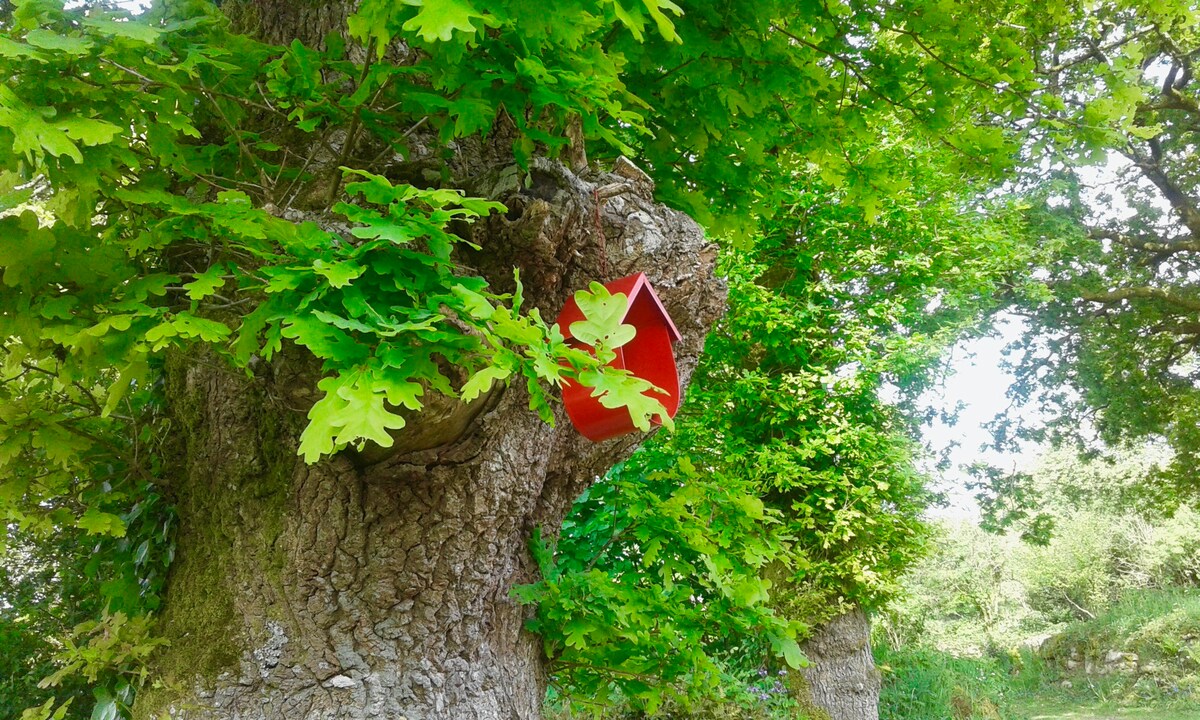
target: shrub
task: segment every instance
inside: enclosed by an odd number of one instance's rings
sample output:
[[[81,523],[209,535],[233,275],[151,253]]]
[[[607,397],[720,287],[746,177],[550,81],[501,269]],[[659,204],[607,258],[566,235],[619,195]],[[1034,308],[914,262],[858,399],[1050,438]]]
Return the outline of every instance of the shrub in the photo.
[[[892,648],[882,642],[875,653],[884,679],[880,701],[880,720],[1017,720],[1010,706],[1009,669],[1005,663],[995,658],[956,658],[946,653],[924,648]]]

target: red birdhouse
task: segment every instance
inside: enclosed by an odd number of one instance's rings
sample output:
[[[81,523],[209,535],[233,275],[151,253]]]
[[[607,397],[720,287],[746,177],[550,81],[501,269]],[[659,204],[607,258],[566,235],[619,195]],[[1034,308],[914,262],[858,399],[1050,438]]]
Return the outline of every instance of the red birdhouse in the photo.
[[[666,395],[651,392],[645,393],[661,401],[669,416],[674,418],[680,402],[679,379],[671,345],[682,338],[644,273],[639,273],[605,284],[605,288],[614,295],[621,293],[626,296],[626,307],[623,322],[636,327],[636,335],[631,341],[615,349],[616,357],[609,365],[622,368],[666,391]],[[563,401],[569,417],[578,431],[590,440],[598,442],[629,433],[636,429],[628,409],[624,407],[606,408],[592,394],[591,388],[567,381],[563,389]],[[581,342],[573,340],[569,330],[571,323],[584,320],[584,315],[573,297],[567,301],[556,321],[568,341],[583,346]]]

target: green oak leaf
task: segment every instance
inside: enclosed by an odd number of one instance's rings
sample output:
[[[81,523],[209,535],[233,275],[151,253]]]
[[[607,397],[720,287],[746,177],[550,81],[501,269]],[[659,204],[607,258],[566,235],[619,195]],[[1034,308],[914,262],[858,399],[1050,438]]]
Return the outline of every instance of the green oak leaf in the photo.
[[[226,266],[218,262],[194,278],[193,282],[183,285],[190,300],[201,300],[213,294],[225,284],[226,280],[224,276],[227,270]]]
[[[807,667],[811,664],[795,640],[791,638],[774,634],[769,634],[768,638],[773,650],[778,654],[782,656],[787,664],[794,669],[799,669]]]
[[[116,408],[118,404],[124,397],[132,384],[143,382],[149,371],[149,364],[142,358],[129,364],[122,368],[117,379],[109,389],[106,400],[101,413],[101,417],[108,417]]]
[[[126,525],[119,516],[94,509],[89,507],[85,512],[76,522],[76,526],[90,534],[97,535],[109,535],[115,537],[123,537],[126,532]]]
[[[586,320],[571,323],[569,329],[572,336],[579,341],[592,346],[602,346],[609,349],[619,347],[631,341],[636,336],[636,327],[622,323],[628,308],[628,297],[623,293],[612,294],[601,284],[592,282],[588,291],[580,291],[575,294],[576,301]]]
[[[366,271],[366,267],[350,261],[329,262],[319,259],[314,261],[312,266],[315,271],[326,278],[332,287],[339,288],[344,287],[360,276]]]
[[[507,379],[511,375],[511,371],[505,368],[496,366],[489,366],[478,371],[462,386],[461,395],[463,402],[471,402],[492,387],[494,381]]]
[[[454,294],[463,300],[465,304],[465,308],[471,317],[480,320],[488,320],[492,318],[496,311],[496,309],[486,297],[461,285],[456,285],[453,289]]]
[[[602,406],[612,409],[623,407],[627,408],[635,427],[644,432],[651,430],[651,420],[656,417],[660,423],[669,429],[673,429],[673,422],[667,413],[664,405],[657,399],[644,394],[648,392],[664,393],[649,382],[632,374],[628,371],[607,367],[600,370],[588,370],[580,373],[579,382],[585,386],[593,388],[592,396],[598,398]]]
[[[385,395],[375,390],[365,379],[360,377],[355,383],[341,386],[336,393],[347,404],[335,423],[341,428],[333,441],[339,445],[355,443],[361,447],[363,440],[370,440],[383,447],[391,447],[395,441],[387,431],[391,429],[402,429],[406,424],[404,418],[387,410],[385,403]]]
[[[362,360],[366,353],[366,348],[355,341],[351,336],[339,329],[313,316],[291,316],[284,319],[283,336],[293,340],[298,344],[308,348],[315,356],[325,359],[337,359],[350,363]]]
[[[100,34],[132,40],[146,44],[152,44],[156,42],[163,31],[146,23],[133,20],[117,20],[109,18],[88,16],[83,18],[83,25],[88,28]]]
[[[82,118],[72,118],[56,124],[58,128],[66,133],[67,137],[88,146],[95,146],[109,143],[121,132],[121,128],[111,123],[101,120]]]
[[[682,44],[683,40],[678,34],[673,23],[663,11],[664,7],[678,15],[684,14],[682,8],[670,0],[643,0],[643,3],[651,16],[655,21],[661,36],[668,41]]]
[[[465,32],[473,35],[478,29],[474,24],[474,19],[486,19],[485,15],[477,10],[467,0],[403,0],[407,4],[420,7],[420,11],[403,25],[403,30],[415,33],[427,42],[450,41],[455,31]]]
[[[26,42],[36,47],[49,50],[55,50],[74,55],[84,55],[93,47],[91,41],[85,38],[64,36],[42,28],[30,30],[26,37]]]
[[[423,403],[418,399],[424,395],[424,387],[419,383],[395,377],[395,373],[381,373],[374,376],[371,386],[373,391],[384,393],[388,403],[395,406],[402,406],[410,410],[417,411],[422,409]]]

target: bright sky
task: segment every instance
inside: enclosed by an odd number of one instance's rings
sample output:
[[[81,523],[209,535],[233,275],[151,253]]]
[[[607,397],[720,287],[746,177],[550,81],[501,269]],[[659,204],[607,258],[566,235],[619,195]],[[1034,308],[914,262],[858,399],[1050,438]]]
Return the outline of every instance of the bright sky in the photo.
[[[951,467],[941,472],[931,465],[925,469],[938,481],[934,488],[946,493],[952,505],[933,511],[933,516],[978,519],[977,506],[965,485],[969,478],[961,467],[981,460],[1007,470],[1032,470],[1043,448],[1029,444],[1019,453],[1005,455],[980,447],[990,442],[990,434],[983,426],[1009,407],[1010,400],[1005,396],[1015,377],[1000,368],[1003,348],[1025,330],[1020,318],[1012,317],[1000,324],[998,335],[956,345],[951,361],[952,372],[941,393],[929,393],[925,400],[934,408],[953,408],[959,401],[964,404],[957,423],[951,426],[938,422],[924,432],[924,440],[938,453],[956,443],[951,453]],[[1135,213],[1117,188],[1130,162],[1114,152],[1104,165],[1079,168],[1079,174],[1086,184],[1083,196],[1099,217],[1124,218]],[[1022,416],[1033,422],[1037,416],[1026,410]],[[1160,201],[1155,203],[1166,214],[1170,208]]]
[[[951,363],[951,374],[939,392],[927,393],[924,399],[931,407],[953,409],[960,401],[963,405],[956,424],[950,425],[937,421],[924,432],[924,439],[937,454],[950,447],[951,466],[946,471],[939,471],[930,464],[926,469],[937,481],[934,488],[945,493],[950,503],[949,507],[936,509],[930,514],[939,518],[978,519],[978,509],[971,492],[965,486],[969,478],[961,467],[982,460],[1007,470],[1032,469],[1042,448],[1030,444],[1017,454],[1003,454],[982,447],[990,442],[991,436],[984,426],[1011,404],[1005,394],[1015,378],[1000,368],[1003,348],[1024,330],[1020,319],[1013,318],[1000,325],[998,335],[962,343],[954,348]]]

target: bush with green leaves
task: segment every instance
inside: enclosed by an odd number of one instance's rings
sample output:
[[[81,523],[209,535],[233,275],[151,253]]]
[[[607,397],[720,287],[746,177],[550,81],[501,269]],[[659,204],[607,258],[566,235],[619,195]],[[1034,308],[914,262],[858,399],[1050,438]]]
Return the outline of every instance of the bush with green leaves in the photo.
[[[880,697],[880,720],[1021,720],[1011,709],[1012,696],[1016,694],[1011,687],[1011,670],[1005,662],[992,658],[961,658],[929,648],[893,648],[885,642],[876,646],[876,659],[883,677],[883,685]]]
[[[902,580],[904,591],[878,616],[877,631],[891,647],[929,647],[961,656],[979,656],[996,647],[1006,647],[1045,629],[1045,619],[1028,603],[1026,583],[1017,556],[1024,550],[1016,537],[996,537],[967,522],[937,523],[930,542],[931,552],[912,567]]]
[[[1037,504],[1039,521],[1017,513],[1008,515],[1013,530],[1005,535],[986,532],[970,522],[941,522],[929,557],[918,563],[903,581],[906,591],[884,614],[883,629],[892,646],[923,645],[962,655],[1014,647],[1026,640],[1054,633],[1071,622],[1092,620],[1132,593],[1148,590],[1197,587],[1196,565],[1200,560],[1200,514],[1186,505],[1165,516],[1156,505],[1138,505],[1136,491],[1163,456],[1151,447],[1143,452],[1120,451],[1085,462],[1070,452],[1053,451],[1024,479],[1025,495]]]

